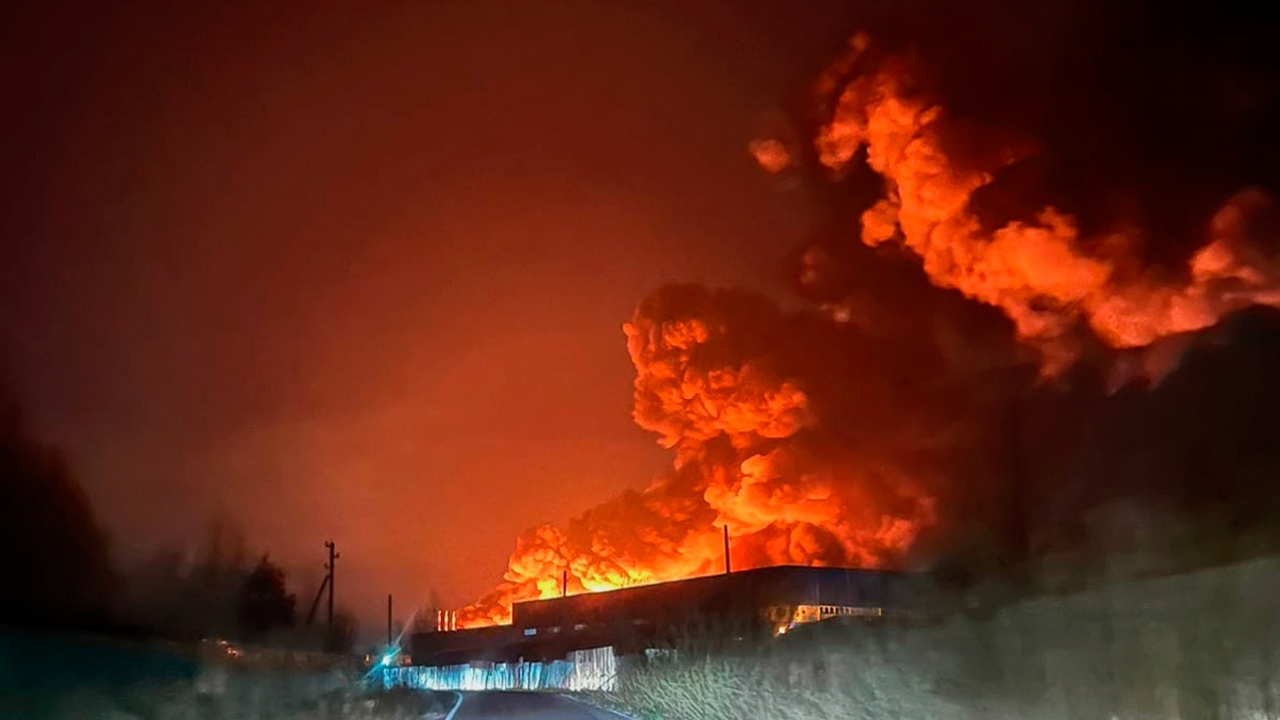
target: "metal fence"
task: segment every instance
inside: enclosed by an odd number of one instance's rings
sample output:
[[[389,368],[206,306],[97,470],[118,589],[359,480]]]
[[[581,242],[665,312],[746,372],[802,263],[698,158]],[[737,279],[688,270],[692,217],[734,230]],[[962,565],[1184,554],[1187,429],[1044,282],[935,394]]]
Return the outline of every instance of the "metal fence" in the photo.
[[[612,646],[571,652],[566,659],[544,662],[478,663],[438,667],[418,666],[384,668],[383,683],[386,688],[401,687],[435,690],[566,690],[570,691],[591,690],[615,690],[619,663]]]

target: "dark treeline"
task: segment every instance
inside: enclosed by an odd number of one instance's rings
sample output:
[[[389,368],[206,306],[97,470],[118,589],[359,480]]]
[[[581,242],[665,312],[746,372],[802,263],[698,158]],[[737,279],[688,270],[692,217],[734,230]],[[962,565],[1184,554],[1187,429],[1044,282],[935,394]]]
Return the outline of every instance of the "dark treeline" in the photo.
[[[314,628],[301,628],[305,615],[282,567],[265,554],[254,553],[232,519],[216,517],[207,524],[202,541],[193,549],[164,548],[142,562],[125,567],[113,566],[109,543],[89,500],[58,450],[32,436],[16,403],[0,395],[0,536],[7,555],[0,582],[0,627],[161,638],[183,641],[217,638],[256,643],[348,651],[354,641],[355,621],[345,611],[335,618],[336,633],[325,633],[323,619]]]
[[[945,497],[953,521],[927,557],[942,580],[962,588],[984,586],[1009,601],[1028,592],[1072,590],[1132,578],[1168,575],[1280,554],[1280,486],[1275,482],[1280,466],[1280,374],[1280,311],[1254,307],[1225,318],[1221,326],[1190,339],[1175,369],[1158,381],[1136,381],[1118,389],[1108,388],[1108,374],[1084,362],[1052,381],[1031,384],[1025,392],[1009,397],[1003,410],[986,418],[984,464],[966,468],[969,482]]]
[[[25,626],[91,628],[108,624],[110,605],[118,580],[111,567],[105,536],[81,487],[71,475],[59,451],[30,437],[15,403],[0,395],[0,537],[5,556],[0,577],[0,622]]]

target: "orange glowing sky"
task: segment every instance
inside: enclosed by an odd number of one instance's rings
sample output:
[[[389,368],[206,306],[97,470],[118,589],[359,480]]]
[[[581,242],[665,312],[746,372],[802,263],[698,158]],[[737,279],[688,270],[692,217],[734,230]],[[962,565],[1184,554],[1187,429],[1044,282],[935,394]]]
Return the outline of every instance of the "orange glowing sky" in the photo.
[[[848,8],[829,2],[797,14],[784,3],[567,3],[536,8],[519,4],[423,4],[373,12],[322,9],[301,13],[260,5],[177,9],[166,4],[82,13],[37,7],[11,25],[5,83],[23,110],[4,140],[20,181],[5,237],[16,239],[0,272],[0,335],[8,346],[3,368],[41,435],[63,446],[112,538],[115,557],[128,562],[164,546],[191,544],[216,512],[236,516],[250,543],[297,568],[298,595],[309,601],[327,538],[342,549],[338,598],[376,628],[385,592],[416,605],[434,588],[452,606],[472,600],[499,578],[517,532],[537,522],[562,520],[628,487],[641,487],[670,460],[630,418],[633,373],[620,327],[644,293],[665,280],[686,279],[770,288],[778,281],[777,260],[797,242],[807,220],[797,197],[781,196],[744,150],[780,97],[805,82],[849,32]]]
[[[327,539],[339,544],[338,599],[377,637],[388,591],[403,612],[437,598],[460,609],[496,587],[523,530],[576,517],[635,526],[626,489],[697,499],[700,524],[666,545],[701,549],[699,569],[718,549],[711,518],[755,534],[754,563],[818,560],[885,563],[935,517],[912,472],[843,473],[879,462],[881,436],[926,468],[909,439],[942,456],[951,413],[987,397],[976,384],[952,395],[932,393],[937,376],[1024,363],[1018,337],[1048,378],[1079,358],[1104,365],[1111,352],[1209,326],[1251,303],[1280,305],[1275,123],[1280,114],[1280,63],[1266,24],[1145,3],[1032,3],[727,0],[385,3],[295,9],[276,3],[30,4],[1,24],[6,212],[0,215],[0,392],[15,394],[35,435],[62,448],[106,529],[121,570],[165,548],[192,548],[215,517],[231,517],[250,544],[288,567],[303,608],[316,590]],[[802,307],[804,338],[815,321],[863,344],[822,364],[829,348],[759,335],[780,358],[737,339]],[[782,532],[744,508],[797,500],[821,500]],[[665,556],[614,549],[608,563],[575,565],[588,580]],[[685,314],[653,290],[676,280],[714,320]],[[586,520],[566,534],[564,549],[608,547]],[[827,397],[790,383],[803,368]],[[538,590],[537,564],[515,584]]]

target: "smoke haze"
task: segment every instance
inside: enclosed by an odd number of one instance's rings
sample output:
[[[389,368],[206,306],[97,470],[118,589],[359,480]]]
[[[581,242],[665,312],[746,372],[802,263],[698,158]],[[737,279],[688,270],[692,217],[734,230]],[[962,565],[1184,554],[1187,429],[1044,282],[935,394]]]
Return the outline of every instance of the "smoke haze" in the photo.
[[[718,570],[720,524],[730,526],[740,567],[779,561],[925,566],[968,547],[1016,545],[1026,504],[1061,528],[1110,496],[1139,493],[1185,507],[1217,486],[1225,497],[1266,475],[1273,379],[1262,367],[1276,319],[1252,303],[1274,304],[1279,94],[1271,32],[1242,7],[1097,2],[920,2],[702,3],[411,6],[359,11],[146,4],[115,8],[27,7],[5,27],[3,71],[14,102],[3,144],[10,171],[0,282],[0,330],[7,373],[38,437],[62,447],[117,555],[136,560],[166,546],[193,546],[208,515],[235,515],[254,544],[292,567],[319,567],[326,538],[343,547],[340,595],[376,628],[386,592],[415,607],[436,587],[455,608],[505,584],[475,610],[477,618],[502,617],[502,600],[554,591],[561,569],[572,569],[571,590]]]
[[[1268,316],[1218,326],[1225,316],[1252,306],[1280,304],[1271,193],[1241,135],[1274,106],[1271,87],[1227,64],[1211,70],[1171,58],[1158,37],[1148,66],[1125,57],[1139,18],[1081,5],[1060,18],[1020,18],[1033,36],[1044,20],[1060,20],[1068,30],[1032,51],[1022,43],[985,43],[982,8],[966,15],[952,36],[926,21],[917,33],[901,31],[903,16],[890,17],[886,43],[862,31],[817,79],[793,122],[747,144],[764,170],[785,177],[783,188],[844,187],[815,195],[832,219],[796,257],[798,290],[816,303],[794,315],[751,293],[673,285],[646,298],[625,330],[637,374],[634,419],[673,452],[673,468],[644,492],[616,499],[573,520],[568,535],[546,525],[520,537],[503,586],[464,613],[464,621],[503,620],[511,601],[557,594],[561,572],[573,577],[569,590],[595,590],[712,572],[719,559],[715,528],[729,527],[739,567],[784,563],[902,567],[962,555],[988,565],[1024,560],[1031,547],[1061,543],[1093,508],[1124,498],[1186,511],[1200,495],[1196,481],[1171,482],[1161,471],[1178,453],[1148,446],[1148,463],[1120,480],[1096,465],[1121,462],[1140,433],[1119,428],[1108,443],[1090,427],[1118,411],[1145,429],[1144,405],[1193,421],[1202,404],[1186,394],[1215,362],[1190,349],[1208,341],[1242,353],[1236,332],[1268,332]],[[1145,131],[1156,139],[1193,128],[1186,113],[1173,112],[1169,91],[1203,88],[1194,119],[1197,145],[1214,155],[1210,167],[1133,138]],[[1246,484],[1256,456],[1224,458],[1211,440],[1182,439],[1220,462],[1192,464]],[[1065,42],[1071,30],[1087,28],[1100,45],[1092,58],[1077,59]],[[1158,386],[1190,353],[1202,361],[1168,389]],[[1211,24],[1204,42],[1236,42],[1241,38]],[[1036,428],[1029,421],[1052,408],[1075,410]],[[1225,97],[1229,83],[1253,84],[1251,97]],[[1087,83],[1089,76],[1117,69],[1122,82]],[[960,307],[968,301],[997,308],[1000,315]],[[1058,122],[1084,113],[1072,134]],[[1241,411],[1256,404],[1233,392]]]

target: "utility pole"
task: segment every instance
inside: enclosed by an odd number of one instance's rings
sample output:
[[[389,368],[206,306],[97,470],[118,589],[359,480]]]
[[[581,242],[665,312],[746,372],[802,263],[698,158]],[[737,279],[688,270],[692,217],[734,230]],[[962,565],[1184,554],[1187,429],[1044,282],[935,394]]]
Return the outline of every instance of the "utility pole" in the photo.
[[[1026,456],[1024,452],[1025,440],[1025,417],[1020,404],[1020,397],[1016,396],[1010,401],[1008,427],[1010,445],[1009,460],[1010,490],[1006,503],[1006,513],[1003,524],[1007,543],[1012,540],[1012,548],[1002,548],[1004,554],[1013,556],[1006,562],[1006,571],[1011,568],[1014,582],[1023,582],[1030,562],[1032,520],[1029,516],[1031,509],[1029,498],[1033,476],[1028,472]]]
[[[324,595],[330,581],[330,576],[326,573],[310,608],[304,625],[309,627],[312,624],[321,599]]]
[[[336,552],[336,547],[334,541],[326,541],[325,545],[328,550],[329,556],[329,560],[325,567],[328,571],[327,577],[328,583],[328,614],[327,618],[329,631],[332,634],[334,627],[335,566],[336,560],[340,558],[340,554]]]
[[[730,545],[729,536],[729,528],[726,523],[723,527],[724,558],[725,566],[725,574],[731,573]]]

